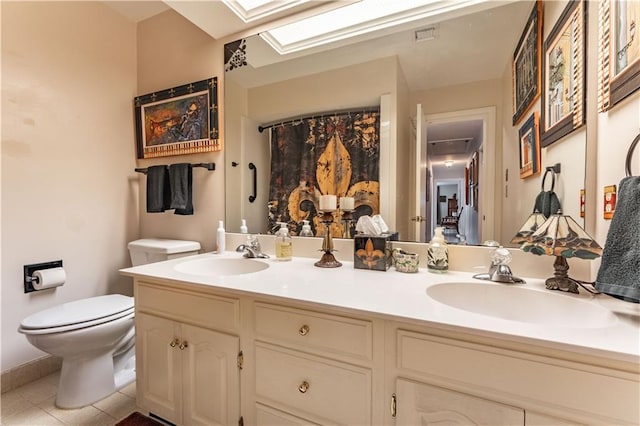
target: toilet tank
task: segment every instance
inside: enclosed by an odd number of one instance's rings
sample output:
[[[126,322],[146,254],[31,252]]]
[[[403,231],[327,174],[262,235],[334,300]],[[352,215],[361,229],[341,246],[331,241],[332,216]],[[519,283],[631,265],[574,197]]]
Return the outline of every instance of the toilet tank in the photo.
[[[154,238],[142,239],[133,241],[128,244],[128,248],[133,266],[135,266],[162,261],[190,255],[198,254],[201,247],[199,242],[191,241]]]

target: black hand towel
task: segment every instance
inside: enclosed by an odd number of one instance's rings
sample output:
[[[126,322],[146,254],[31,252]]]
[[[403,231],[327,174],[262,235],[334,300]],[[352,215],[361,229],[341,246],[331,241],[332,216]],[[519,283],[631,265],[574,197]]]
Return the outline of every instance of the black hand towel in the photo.
[[[192,201],[192,165],[189,163],[178,163],[169,166],[169,177],[171,192],[171,201],[170,208],[175,210],[174,214],[185,215],[192,215],[194,211]]]
[[[547,218],[552,215],[556,214],[561,207],[560,202],[555,192],[551,191],[541,191],[536,198],[534,206],[534,211],[536,210],[543,214]]]
[[[147,213],[154,213],[163,212],[169,208],[170,198],[170,188],[166,164],[165,165],[153,166],[147,168],[147,196]]]
[[[618,199],[615,211],[607,236],[603,252],[601,265],[598,272],[595,286],[599,291],[624,300],[636,303],[640,302],[640,177],[624,177],[619,185]]]

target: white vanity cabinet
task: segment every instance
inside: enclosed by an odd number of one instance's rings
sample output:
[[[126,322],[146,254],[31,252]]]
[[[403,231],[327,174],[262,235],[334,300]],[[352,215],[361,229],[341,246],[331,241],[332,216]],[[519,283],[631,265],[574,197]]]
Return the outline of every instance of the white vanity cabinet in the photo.
[[[380,424],[381,418],[374,418],[373,395],[374,389],[381,386],[382,371],[374,369],[374,321],[266,303],[256,302],[254,306],[256,419],[258,425],[299,424],[329,424],[362,425]]]
[[[162,288],[139,282],[136,286],[136,336],[137,404],[145,410],[171,422],[182,425],[220,425],[237,424],[240,417],[240,383],[238,361],[240,341],[237,335],[214,329],[232,330],[237,327],[239,299],[225,298],[176,289]]]
[[[637,366],[625,371],[617,365],[606,366],[597,357],[574,362],[575,354],[481,338],[471,335],[439,331],[437,335],[428,333],[429,329],[406,330],[405,323],[387,327],[389,334],[394,332],[395,342],[389,344],[390,352],[395,354],[395,360],[390,363],[391,375],[397,377],[394,402],[396,409],[397,425],[429,424],[447,420],[457,424],[520,425],[636,424],[640,416],[640,389],[638,381]]]
[[[568,345],[546,344],[545,340],[519,339],[508,335],[367,311],[225,287],[135,276],[138,406],[178,425],[209,424],[273,426],[330,424],[400,426],[421,424],[550,425],[640,425],[640,367],[634,363],[572,350]]]

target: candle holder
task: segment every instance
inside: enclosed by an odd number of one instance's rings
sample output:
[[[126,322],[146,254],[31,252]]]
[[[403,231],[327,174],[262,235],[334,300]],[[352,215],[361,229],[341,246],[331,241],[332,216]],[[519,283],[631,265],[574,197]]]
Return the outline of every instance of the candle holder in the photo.
[[[330,210],[321,212],[321,221],[325,224],[326,232],[323,240],[322,249],[324,253],[319,261],[314,264],[315,266],[325,268],[332,268],[341,267],[342,263],[335,259],[334,255],[332,254],[333,248],[333,243],[332,239],[330,226],[333,222],[333,211]]]
[[[343,223],[343,238],[348,239],[353,238],[353,209],[342,209],[342,215],[341,219]]]

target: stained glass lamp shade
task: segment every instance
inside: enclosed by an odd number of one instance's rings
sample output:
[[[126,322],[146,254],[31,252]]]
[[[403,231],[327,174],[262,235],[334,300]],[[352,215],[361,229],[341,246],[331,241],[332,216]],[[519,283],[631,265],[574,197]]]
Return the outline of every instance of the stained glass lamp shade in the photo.
[[[511,243],[517,244],[521,244],[527,241],[530,236],[539,228],[547,220],[546,216],[545,216],[536,209],[527,219],[520,229],[512,239]]]
[[[551,215],[524,243],[521,247],[523,251],[538,255],[547,255],[556,257],[554,264],[554,276],[546,280],[546,288],[549,289],[566,291],[578,294],[578,284],[592,293],[588,288],[584,287],[582,282],[569,277],[567,273],[569,268],[566,258],[575,257],[583,259],[594,259],[602,255],[602,248],[572,217],[565,215],[559,210],[557,214]]]

